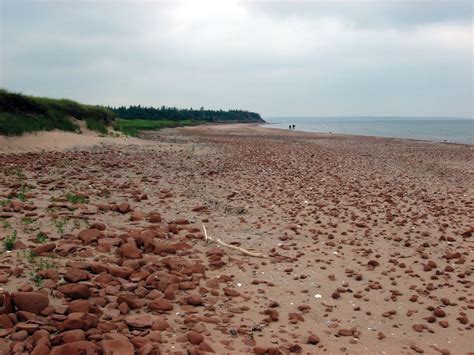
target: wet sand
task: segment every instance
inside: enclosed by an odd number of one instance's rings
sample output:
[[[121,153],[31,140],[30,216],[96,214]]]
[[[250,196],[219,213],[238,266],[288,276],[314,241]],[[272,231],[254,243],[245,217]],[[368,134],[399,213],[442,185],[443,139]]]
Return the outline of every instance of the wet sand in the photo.
[[[0,193],[1,239],[17,234],[13,250],[2,254],[0,261],[3,302],[0,314],[0,351],[10,351],[61,354],[71,351],[122,354],[168,354],[214,352],[220,354],[254,353],[259,354],[298,353],[403,354],[423,353],[466,354],[471,351],[474,325],[473,267],[473,171],[474,146],[378,138],[292,132],[250,125],[221,125],[192,127],[145,133],[146,140],[136,140],[131,144],[110,140],[40,152],[0,148]],[[256,257],[204,240],[203,225],[210,237],[266,256]]]

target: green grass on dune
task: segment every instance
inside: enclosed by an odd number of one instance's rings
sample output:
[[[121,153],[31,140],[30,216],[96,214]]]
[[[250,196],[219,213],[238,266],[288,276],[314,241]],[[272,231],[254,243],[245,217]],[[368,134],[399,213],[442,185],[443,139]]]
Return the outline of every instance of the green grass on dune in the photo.
[[[86,127],[89,129],[100,133],[106,135],[108,134],[108,128],[101,122],[93,118],[86,118]]]
[[[191,120],[181,120],[177,121],[165,120],[135,119],[116,119],[114,124],[114,128],[119,131],[121,131],[127,135],[136,136],[138,135],[139,131],[154,130],[159,130],[165,128],[169,128],[185,126],[191,126],[197,124]]]
[[[9,136],[21,135],[25,133],[29,133],[39,131],[50,131],[56,129],[73,132],[79,131],[79,126],[73,122],[70,118],[62,115],[50,114],[46,116],[37,116],[4,112],[0,112],[0,133]]]
[[[79,131],[79,126],[73,122],[72,118],[80,120],[85,120],[88,128],[107,135],[107,130],[106,125],[111,123],[114,119],[115,115],[110,109],[100,106],[86,105],[67,99],[55,99],[29,96],[0,89],[0,134],[9,135],[18,135],[38,131],[48,131],[56,129],[67,131]]]

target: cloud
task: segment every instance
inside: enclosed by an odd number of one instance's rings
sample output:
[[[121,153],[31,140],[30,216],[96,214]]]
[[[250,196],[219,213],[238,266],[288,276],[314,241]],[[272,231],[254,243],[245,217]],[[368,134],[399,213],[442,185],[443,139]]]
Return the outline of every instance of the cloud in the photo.
[[[2,68],[1,84],[8,88],[38,95],[67,96],[87,102],[118,105],[122,104],[173,105],[184,107],[239,108],[255,110],[266,115],[439,115],[472,116],[472,7],[465,2],[399,3],[302,3],[298,4],[209,0],[179,3],[106,1],[94,2],[40,2],[6,1],[2,3]]]

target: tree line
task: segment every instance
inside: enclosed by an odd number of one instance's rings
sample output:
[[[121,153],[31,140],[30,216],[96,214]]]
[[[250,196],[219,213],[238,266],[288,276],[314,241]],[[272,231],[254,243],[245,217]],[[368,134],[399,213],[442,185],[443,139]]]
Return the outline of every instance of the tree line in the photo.
[[[118,118],[131,119],[169,120],[173,121],[188,120],[210,122],[265,122],[258,113],[241,110],[213,110],[205,109],[202,107],[198,110],[190,108],[191,109],[181,109],[174,107],[169,107],[163,106],[160,108],[141,106],[142,105],[134,106],[132,105],[128,107],[123,106],[117,107],[108,107]]]

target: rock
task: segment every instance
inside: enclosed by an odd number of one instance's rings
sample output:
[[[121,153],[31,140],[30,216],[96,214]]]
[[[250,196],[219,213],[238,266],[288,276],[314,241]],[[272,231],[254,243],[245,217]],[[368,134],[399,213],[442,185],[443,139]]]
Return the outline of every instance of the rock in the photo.
[[[65,344],[60,346],[56,346],[51,349],[50,355],[80,355],[79,351],[75,345],[76,344]]]
[[[149,304],[148,306],[150,310],[155,311],[170,311],[173,309],[173,305],[172,304],[169,300],[163,298],[154,301],[150,303]]]
[[[77,299],[69,303],[67,310],[67,313],[74,313],[78,312],[81,313],[89,313],[90,308],[90,304],[88,300],[81,299]]]
[[[7,314],[0,314],[0,327],[3,329],[10,329],[14,327],[14,326],[10,318]]]
[[[49,305],[49,300],[48,296],[42,293],[38,292],[14,292],[11,296],[13,304],[20,310],[38,314],[45,308]]]
[[[128,279],[129,277],[134,271],[132,268],[123,266],[109,266],[108,268],[108,272],[112,275],[116,277],[119,277],[124,279]]]
[[[90,229],[86,229],[79,232],[78,237],[83,243],[84,245],[88,245],[92,243],[97,241],[100,235],[100,229],[91,228]]]
[[[142,257],[142,252],[133,244],[129,243],[122,245],[120,252],[121,256],[125,258],[134,259],[141,259]]]
[[[128,213],[130,210],[130,204],[126,202],[124,202],[120,204],[119,203],[118,208],[119,212],[123,214]]]
[[[89,273],[86,271],[81,269],[75,268],[68,268],[64,276],[64,278],[67,282],[72,283],[76,283],[76,282],[89,280]]]
[[[76,329],[67,331],[61,333],[61,339],[62,339],[64,343],[72,343],[85,340],[86,335],[84,331],[81,329]]]
[[[446,315],[445,311],[441,308],[436,308],[433,312],[433,314],[437,317],[441,318],[446,316]]]
[[[139,221],[144,219],[145,217],[144,213],[140,211],[135,211],[131,214],[130,219],[132,221]]]
[[[58,291],[59,291],[65,295],[65,297],[68,297],[72,299],[88,299],[90,295],[90,292],[88,286],[84,284],[78,283],[73,283],[64,285],[58,287]]]
[[[338,335],[343,336],[352,336],[353,332],[352,329],[339,329],[338,331]]]
[[[128,325],[133,328],[148,328],[152,326],[154,321],[152,317],[148,315],[144,314],[140,314],[142,315],[132,315],[125,317],[125,323]]]
[[[203,301],[201,296],[196,294],[191,294],[187,299],[187,300],[190,305],[197,306],[201,306],[203,305]]]
[[[134,355],[134,347],[129,341],[117,339],[115,340],[105,340],[100,343],[102,350],[103,354],[110,355]]]
[[[149,218],[149,222],[152,223],[161,223],[162,219],[161,214],[157,212],[152,212],[154,213],[150,213]]]
[[[310,335],[308,338],[308,343],[313,345],[317,345],[320,341],[319,337],[318,337],[315,335]]]
[[[49,252],[53,251],[56,247],[56,244],[54,243],[49,243],[41,245],[40,245],[34,248],[33,251],[38,255]]]
[[[187,333],[187,338],[191,344],[196,345],[197,345],[201,344],[204,340],[204,339],[203,335],[199,333],[194,331],[191,331]]]

